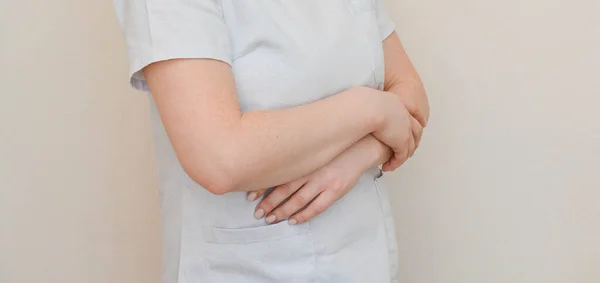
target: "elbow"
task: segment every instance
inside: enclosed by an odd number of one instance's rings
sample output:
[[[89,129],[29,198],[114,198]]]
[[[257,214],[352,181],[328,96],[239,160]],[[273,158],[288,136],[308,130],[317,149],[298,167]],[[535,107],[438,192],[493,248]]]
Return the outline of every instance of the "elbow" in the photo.
[[[211,193],[217,195],[223,195],[235,191],[234,180],[225,173],[221,171],[216,168],[207,169],[184,167],[184,169],[190,178],[195,182]]]
[[[223,176],[217,176],[206,174],[195,174],[195,176],[190,176],[192,180],[199,184],[205,189],[209,192],[216,195],[223,195],[234,191],[233,188],[232,182]]]
[[[203,157],[200,162],[195,162],[183,167],[190,178],[212,194],[218,195],[222,195],[233,192],[239,191],[239,185],[240,181],[239,170],[235,170],[233,162],[234,160],[224,155],[227,153],[220,154],[221,151],[213,151],[212,154]]]

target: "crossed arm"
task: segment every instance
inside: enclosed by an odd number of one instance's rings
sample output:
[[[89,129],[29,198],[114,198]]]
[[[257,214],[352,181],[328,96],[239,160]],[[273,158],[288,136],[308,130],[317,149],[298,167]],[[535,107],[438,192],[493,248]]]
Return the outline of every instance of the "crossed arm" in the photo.
[[[390,148],[372,135],[367,135],[322,168],[306,176],[278,186],[257,205],[255,212],[257,218],[266,217],[266,223],[272,223],[288,218],[291,225],[306,222],[326,209],[345,194],[354,186],[361,174],[368,169],[383,164],[383,171],[392,171],[396,166],[386,162],[392,155]],[[385,91],[393,93],[401,100],[410,113],[410,126],[414,140],[414,148],[418,147],[423,130],[429,117],[429,107],[426,94],[418,75],[407,56],[399,40],[398,36],[394,33],[383,42],[386,68]],[[258,190],[247,195],[250,200],[255,200],[262,196],[266,190]]]
[[[231,67],[223,62],[207,59],[180,59],[158,62],[145,68],[144,73],[170,139],[181,164],[191,178],[213,193],[220,194],[236,191],[250,191],[282,184],[302,177],[326,165],[354,145],[363,144],[365,152],[377,153],[379,148],[386,155],[392,147],[394,155],[389,164],[390,168],[399,166],[412,150],[407,145],[408,139],[414,139],[407,108],[398,96],[406,89],[420,89],[418,76],[408,78],[410,73],[416,75],[394,33],[383,45],[394,52],[401,51],[392,64],[409,64],[396,68],[403,70],[396,75],[388,73],[386,77],[386,89],[393,91],[393,86],[398,84],[396,94],[364,88],[355,88],[313,103],[283,110],[252,111],[241,114]],[[396,67],[388,66],[388,55],[386,50],[386,72],[395,71]],[[404,74],[407,66],[413,70]],[[427,116],[421,109],[425,121]]]
[[[398,96],[411,115],[410,119],[412,132],[415,144],[415,150],[419,143],[423,130],[426,126],[430,115],[429,103],[421,80],[404,49],[396,32],[393,32],[388,38],[383,41],[383,45],[385,62],[385,81],[384,91],[392,93]],[[384,164],[382,171],[391,171],[397,168],[388,163],[384,163],[390,159],[392,154],[389,148],[383,143],[378,140],[372,135],[368,135],[343,153],[349,155],[363,156],[363,171],[378,165]],[[369,156],[373,158],[364,158]]]

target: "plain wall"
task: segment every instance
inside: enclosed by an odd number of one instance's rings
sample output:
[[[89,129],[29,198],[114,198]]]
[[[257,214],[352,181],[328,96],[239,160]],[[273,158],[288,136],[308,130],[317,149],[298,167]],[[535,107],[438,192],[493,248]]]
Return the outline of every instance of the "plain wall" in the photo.
[[[428,88],[432,106],[432,119],[416,158],[388,177],[400,243],[400,283],[554,283],[600,283],[600,115],[596,109],[600,104],[600,39],[600,2],[594,0],[564,1],[466,1],[403,0],[387,2],[403,41]],[[118,28],[111,1],[41,0],[0,1],[0,282],[15,283],[107,283],[158,282],[160,246],[158,202],[146,97],[129,89],[123,39]]]
[[[1,0],[0,5],[0,274],[0,283],[159,283],[160,263],[160,233],[155,171],[146,95],[132,92],[127,84],[127,70],[123,39],[110,1],[52,0]]]
[[[600,113],[600,0],[559,1],[555,0],[455,1],[425,0],[388,0],[388,4],[404,44],[424,80],[430,96],[432,117],[420,149],[413,159],[390,178],[401,256],[399,281],[409,283],[600,283]]]

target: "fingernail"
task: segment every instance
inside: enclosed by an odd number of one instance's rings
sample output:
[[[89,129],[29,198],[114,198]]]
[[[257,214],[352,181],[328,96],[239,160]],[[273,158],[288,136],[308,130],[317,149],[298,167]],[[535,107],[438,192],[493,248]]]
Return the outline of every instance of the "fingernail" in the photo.
[[[258,194],[255,192],[250,192],[252,193],[248,194],[247,199],[248,197],[248,200],[252,201],[256,200]]]
[[[296,225],[297,224],[297,220],[293,219],[289,219],[291,220],[288,220],[288,224],[292,225]]]
[[[264,210],[263,209],[259,209],[255,211],[254,216],[256,219],[260,219],[263,218],[264,214]]]
[[[274,221],[275,223],[276,217],[275,215],[269,215],[266,219],[266,223],[269,224],[273,223]]]

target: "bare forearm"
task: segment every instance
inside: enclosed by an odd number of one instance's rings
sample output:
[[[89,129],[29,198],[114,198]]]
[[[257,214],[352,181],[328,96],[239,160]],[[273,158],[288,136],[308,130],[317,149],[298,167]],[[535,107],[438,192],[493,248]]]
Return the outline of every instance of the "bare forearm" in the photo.
[[[307,174],[325,165],[345,150],[376,129],[372,118],[377,115],[377,110],[362,99],[353,96],[364,95],[365,89],[356,89],[318,102],[284,110],[261,111],[249,112],[242,115],[239,129],[233,133],[235,144],[230,147],[235,155],[235,168],[246,168],[241,172],[237,172],[238,183],[234,185],[233,190],[249,190],[277,185]],[[364,96],[368,99],[377,99],[374,97]]]
[[[429,106],[426,94],[421,80],[400,42],[397,34],[395,32],[383,42],[385,61],[386,74],[385,81],[385,92],[393,94],[404,103],[416,120],[420,122],[423,128],[429,118]],[[368,134],[350,146],[335,158],[337,162],[342,161],[349,166],[358,166],[358,170],[364,171],[375,166],[380,165],[389,160],[393,152],[389,147],[381,142],[372,135]],[[338,151],[340,143],[330,143],[332,144],[325,144],[313,149],[314,156],[321,156],[325,158],[317,160],[320,163],[331,158],[331,153]],[[313,168],[312,166],[302,166],[299,164],[313,165],[316,159],[306,157],[312,155],[304,155],[305,153],[297,154],[296,166],[300,169]],[[292,170],[286,169],[280,173],[289,173],[295,174],[299,172]],[[342,147],[348,144],[343,142]],[[330,145],[336,150],[331,150]],[[323,154],[325,152],[330,154]],[[309,138],[316,140],[312,137]],[[292,179],[284,180],[288,181]]]
[[[367,135],[347,149],[336,158],[336,162],[343,161],[344,165],[352,167],[349,172],[363,172],[369,169],[382,164],[389,160],[394,152],[387,146],[371,135]]]
[[[309,173],[326,164],[357,141],[371,133],[380,134],[391,143],[395,142],[388,133],[396,134],[387,123],[391,121],[400,123],[404,121],[401,115],[397,115],[396,110],[401,105],[393,94],[366,88],[355,88],[312,103],[287,109],[258,111],[241,113],[230,65],[215,60],[195,59],[182,59],[158,62],[145,68],[144,72],[163,122],[181,165],[191,178],[213,193],[225,193],[233,191],[252,190],[281,184]],[[381,128],[390,130],[381,132]]]

